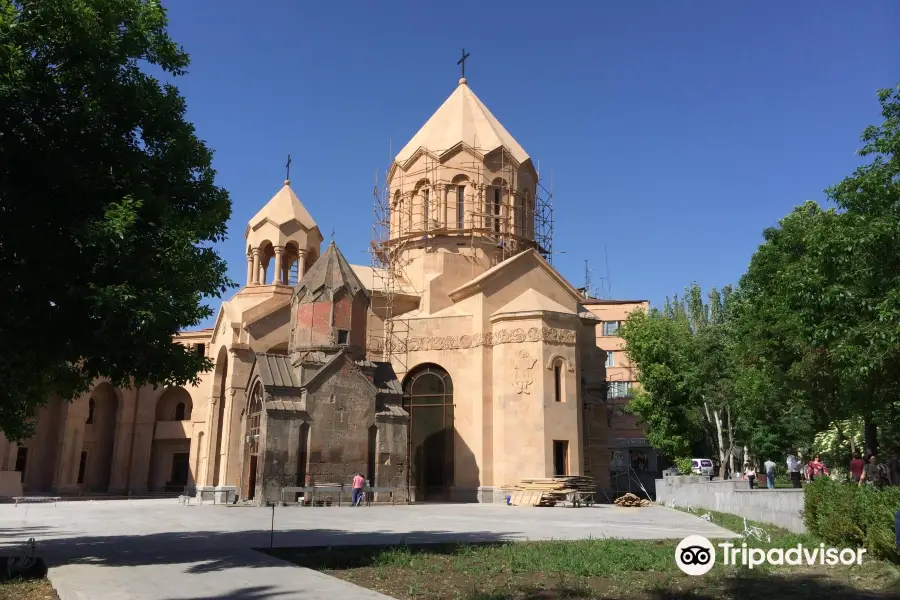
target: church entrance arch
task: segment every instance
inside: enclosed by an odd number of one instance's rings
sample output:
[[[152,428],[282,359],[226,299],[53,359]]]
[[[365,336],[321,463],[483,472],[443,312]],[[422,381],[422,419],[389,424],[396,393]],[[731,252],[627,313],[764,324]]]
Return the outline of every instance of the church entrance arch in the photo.
[[[448,501],[454,477],[454,464],[453,385],[449,375],[440,365],[426,364],[415,368],[406,378],[404,384],[404,408],[410,413],[409,439],[410,473],[410,487],[414,488],[415,500],[438,501]]]
[[[244,470],[245,475],[244,488],[241,496],[249,500],[254,500],[257,484],[260,429],[263,408],[262,397],[262,385],[258,380],[253,387],[248,404],[247,423],[247,433],[244,452],[245,461]]]

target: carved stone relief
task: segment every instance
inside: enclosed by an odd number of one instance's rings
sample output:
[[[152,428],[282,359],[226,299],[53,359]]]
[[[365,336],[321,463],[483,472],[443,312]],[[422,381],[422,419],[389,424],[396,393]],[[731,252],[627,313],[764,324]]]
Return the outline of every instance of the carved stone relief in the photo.
[[[512,360],[512,365],[514,373],[513,379],[517,394],[530,394],[530,388],[533,383],[534,377],[532,370],[537,361],[527,350],[520,350]]]
[[[392,340],[393,352],[412,352],[423,351],[467,349],[481,346],[488,347],[510,343],[534,342],[543,341],[548,343],[566,345],[574,345],[576,341],[576,335],[574,331],[546,327],[541,328],[533,327],[528,329],[518,328],[510,330],[502,329],[495,332],[478,333],[471,335],[427,337],[411,337],[406,340],[399,339]],[[379,352],[384,350],[384,339],[370,335],[368,339],[368,351]]]

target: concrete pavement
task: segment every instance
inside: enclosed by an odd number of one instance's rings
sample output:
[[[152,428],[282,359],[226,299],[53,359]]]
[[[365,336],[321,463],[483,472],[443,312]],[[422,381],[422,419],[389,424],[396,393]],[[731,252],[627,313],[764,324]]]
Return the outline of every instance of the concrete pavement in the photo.
[[[0,546],[11,546],[35,537],[39,554],[51,564],[51,579],[62,600],[115,598],[125,600],[163,599],[252,598],[306,599],[339,593],[344,598],[384,598],[348,583],[265,556],[251,548],[486,541],[607,538],[640,539],[680,539],[691,534],[723,538],[737,537],[734,533],[693,516],[664,507],[630,508],[602,505],[591,508],[543,508],[466,504],[352,507],[287,507],[274,509],[274,531],[271,508],[212,505],[179,506],[176,500],[65,502],[56,505],[0,505]]]

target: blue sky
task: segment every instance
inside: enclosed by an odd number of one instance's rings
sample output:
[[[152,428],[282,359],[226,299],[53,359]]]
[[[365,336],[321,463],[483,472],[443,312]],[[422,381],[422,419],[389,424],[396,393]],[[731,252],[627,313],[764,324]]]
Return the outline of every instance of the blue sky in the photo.
[[[888,0],[858,3],[802,2],[479,3],[345,2],[167,0],[171,34],[193,57],[189,74],[176,80],[199,134],[214,150],[219,184],[229,189],[234,205],[228,240],[219,247],[236,282],[246,277],[243,236],[248,219],[281,187],[287,153],[293,154],[291,184],[328,239],[333,228],[336,241],[351,262],[368,264],[367,245],[371,236],[373,175],[389,166],[389,148],[398,151],[457,86],[460,47],[471,53],[466,73],[473,90],[554,182],[556,266],[575,286],[582,286],[587,258],[597,287],[610,271],[605,297],[648,299],[656,305],[694,280],[706,287],[736,282],[761,239],[761,232],[806,199],[824,201],[823,190],[854,170],[862,128],[881,121],[875,90],[900,83],[900,3]]]

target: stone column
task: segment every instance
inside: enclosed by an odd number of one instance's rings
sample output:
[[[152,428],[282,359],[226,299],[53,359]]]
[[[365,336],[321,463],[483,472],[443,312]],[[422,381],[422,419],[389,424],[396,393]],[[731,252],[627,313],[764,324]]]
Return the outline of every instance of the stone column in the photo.
[[[275,257],[274,274],[272,284],[284,284],[282,270],[284,247],[280,246],[274,246]]]
[[[254,259],[252,254],[248,254],[247,259],[247,274],[246,285],[251,285],[253,281],[253,274],[254,270],[253,269]]]
[[[303,249],[298,250],[298,255],[297,259],[298,263],[298,281],[302,279],[305,273],[305,262],[307,254],[307,250]]]
[[[260,281],[259,279],[260,265],[260,248],[252,248],[252,277],[251,284],[255,285],[259,285]]]
[[[434,202],[435,216],[434,220],[438,223],[438,227],[446,227],[446,193],[447,195],[446,185],[442,183],[435,184],[435,197]]]

